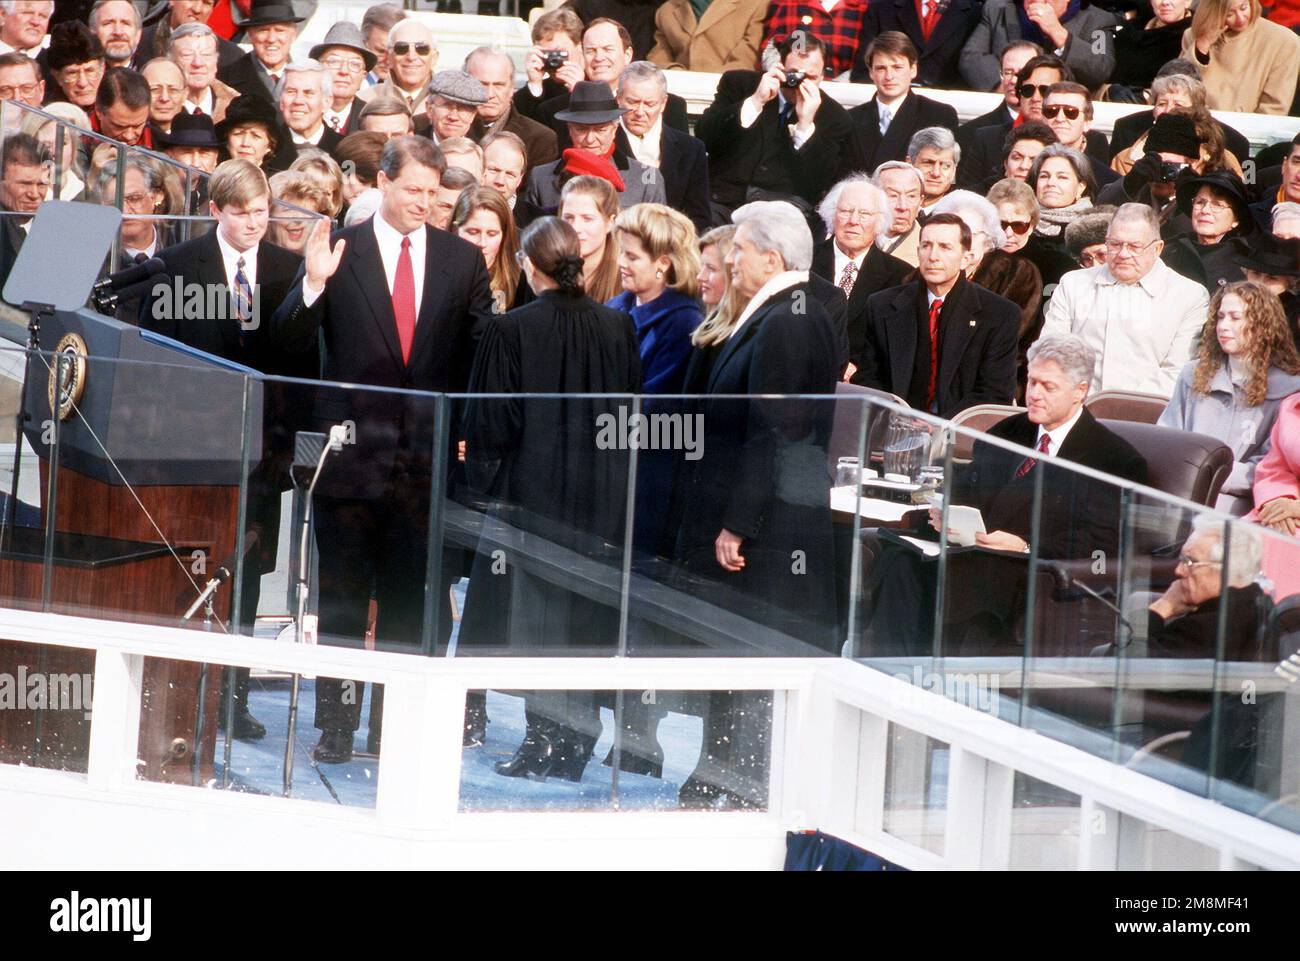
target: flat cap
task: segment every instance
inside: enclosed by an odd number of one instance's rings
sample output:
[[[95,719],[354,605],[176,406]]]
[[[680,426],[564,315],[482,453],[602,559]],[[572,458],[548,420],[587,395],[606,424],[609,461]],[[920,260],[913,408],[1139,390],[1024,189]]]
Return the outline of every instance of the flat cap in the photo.
[[[432,96],[439,96],[450,101],[469,106],[477,106],[486,102],[488,98],[487,92],[480,82],[462,70],[443,70],[434,74],[431,81],[429,91]]]

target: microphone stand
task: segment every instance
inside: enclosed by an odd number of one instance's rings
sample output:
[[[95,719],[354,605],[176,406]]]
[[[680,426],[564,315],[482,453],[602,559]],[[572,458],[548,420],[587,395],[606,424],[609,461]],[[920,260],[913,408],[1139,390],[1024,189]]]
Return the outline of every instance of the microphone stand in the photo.
[[[1072,575],[1062,567],[1054,565],[1054,569],[1062,578],[1068,587],[1077,589],[1087,596],[1100,603],[1114,613],[1121,626],[1127,631],[1129,640],[1123,644],[1115,643],[1116,651],[1122,650],[1127,647],[1132,638],[1137,632],[1120,607],[1087,584]]]

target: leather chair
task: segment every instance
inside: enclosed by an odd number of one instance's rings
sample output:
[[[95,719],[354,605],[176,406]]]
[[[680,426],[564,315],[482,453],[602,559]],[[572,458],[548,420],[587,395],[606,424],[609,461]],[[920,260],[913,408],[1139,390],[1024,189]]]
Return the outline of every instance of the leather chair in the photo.
[[[1085,401],[1085,405],[1096,418],[1105,420],[1128,421],[1155,425],[1168,404],[1168,398],[1160,395],[1124,390],[1106,390],[1092,395]]]
[[[975,439],[970,431],[986,432],[1006,418],[1015,414],[1024,412],[1026,408],[1012,405],[982,404],[965,409],[952,418],[954,447],[952,453],[953,461],[960,463],[968,463],[972,458]],[[936,446],[935,455],[937,459],[942,452]]]
[[[909,407],[904,400],[886,391],[841,382],[836,385],[836,401],[831,433],[827,448],[828,464],[833,477],[839,457],[857,457],[859,453],[859,442],[865,418],[867,434],[867,459],[869,464],[873,456],[878,457],[883,449],[885,435],[891,411],[873,401],[889,402],[903,408]]]

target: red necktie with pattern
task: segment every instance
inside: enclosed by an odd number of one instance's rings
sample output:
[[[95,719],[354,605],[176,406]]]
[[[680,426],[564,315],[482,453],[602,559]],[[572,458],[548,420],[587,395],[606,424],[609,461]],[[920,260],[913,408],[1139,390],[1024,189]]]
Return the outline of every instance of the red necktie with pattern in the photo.
[[[410,253],[410,237],[403,237],[392,293],[392,302],[403,362],[408,364],[416,325],[415,296],[412,261]]]
[[[936,396],[937,373],[938,363],[938,321],[943,302],[943,299],[936,299],[930,307],[929,316],[930,348],[930,368],[926,407],[927,411],[934,407]]]
[[[1015,475],[1017,479],[1022,477],[1030,471],[1037,464],[1037,459],[1033,457],[1027,457],[1018,468]],[[1040,439],[1037,449],[1040,453],[1045,454],[1049,453],[1050,440],[1050,436],[1045,432]]]

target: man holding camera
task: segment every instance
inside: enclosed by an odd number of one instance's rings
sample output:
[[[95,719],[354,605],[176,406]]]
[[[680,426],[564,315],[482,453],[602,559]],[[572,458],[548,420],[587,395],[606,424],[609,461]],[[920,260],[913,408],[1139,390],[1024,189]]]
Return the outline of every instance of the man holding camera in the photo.
[[[1178,177],[1198,176],[1202,172],[1201,141],[1191,116],[1182,110],[1160,115],[1147,136],[1145,155],[1121,178],[1113,181],[1101,189],[1096,203],[1118,205],[1129,202],[1143,203],[1161,214],[1175,200]],[[1166,239],[1191,229],[1190,221],[1184,214],[1172,212],[1173,216],[1165,218],[1161,234]]]
[[[775,45],[779,60],[763,73],[743,70],[728,71],[721,76],[715,99],[700,118],[696,133],[709,152],[712,195],[719,221],[727,219],[734,208],[752,200],[789,200],[807,212],[834,182],[852,123],[845,109],[819,89],[825,68],[825,45],[814,36],[797,31]]]

